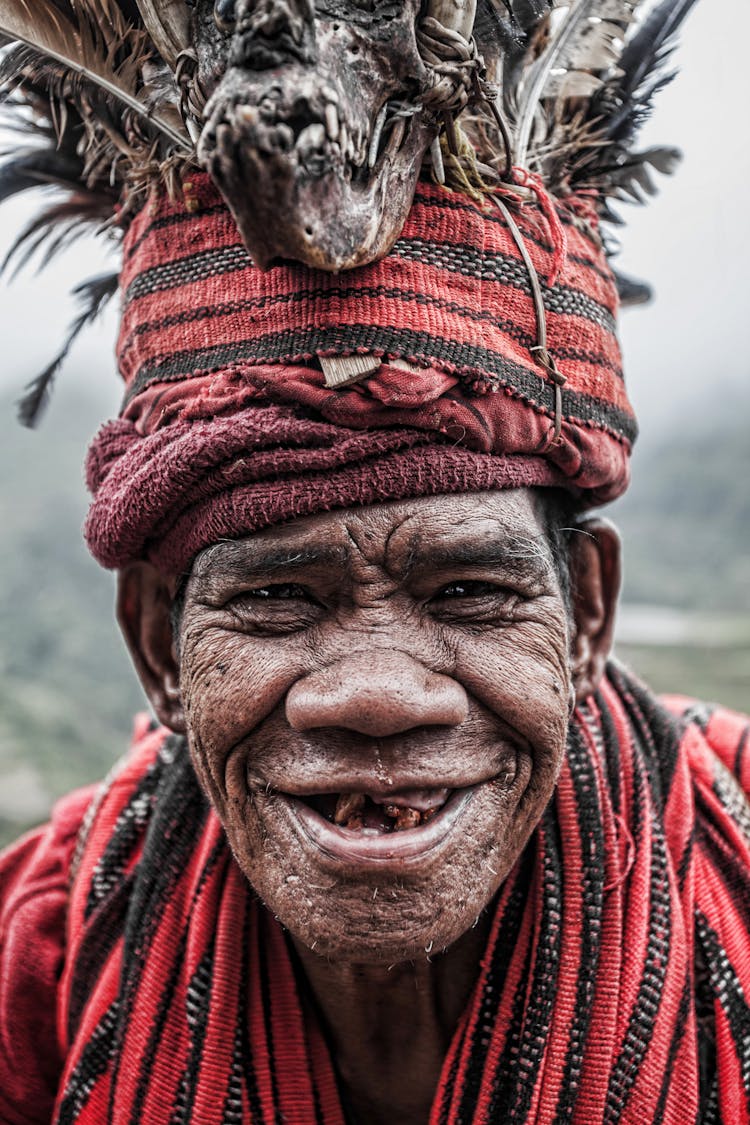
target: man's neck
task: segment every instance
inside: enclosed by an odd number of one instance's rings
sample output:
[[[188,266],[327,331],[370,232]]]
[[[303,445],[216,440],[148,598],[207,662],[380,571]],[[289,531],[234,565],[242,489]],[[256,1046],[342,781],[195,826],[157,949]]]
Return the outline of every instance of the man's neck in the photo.
[[[327,1030],[344,1105],[356,1125],[389,1125],[394,1120],[426,1125],[447,1050],[479,972],[479,966],[486,944],[489,919],[483,919],[444,954],[389,966],[329,961],[294,943],[319,1016]]]

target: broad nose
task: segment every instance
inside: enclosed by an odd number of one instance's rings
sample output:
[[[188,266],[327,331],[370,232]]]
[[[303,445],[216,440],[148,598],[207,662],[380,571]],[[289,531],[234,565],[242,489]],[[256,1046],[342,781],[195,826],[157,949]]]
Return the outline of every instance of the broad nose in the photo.
[[[296,682],[288,693],[286,701],[287,720],[293,729],[301,731],[323,727],[344,728],[374,737],[394,735],[420,726],[459,725],[468,716],[468,699],[462,686],[448,676],[430,670],[405,652],[380,650],[353,654]]]

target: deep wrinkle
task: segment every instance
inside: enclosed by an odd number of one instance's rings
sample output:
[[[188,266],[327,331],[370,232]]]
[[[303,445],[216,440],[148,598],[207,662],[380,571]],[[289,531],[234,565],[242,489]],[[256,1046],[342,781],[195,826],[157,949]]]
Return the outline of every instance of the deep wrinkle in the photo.
[[[287,551],[275,549],[258,551],[256,556],[236,543],[221,544],[200,556],[191,579],[191,593],[195,600],[210,605],[220,605],[227,595],[227,586],[234,588],[260,589],[270,583],[275,586],[294,581],[302,585],[306,574],[337,566],[342,572],[339,582],[344,587],[358,561],[367,567],[366,544],[360,544],[347,532],[353,549],[308,547]],[[442,572],[447,576],[460,566],[475,580],[478,574],[485,574],[488,580],[497,579],[497,571],[502,570],[507,577],[526,584],[537,590],[553,569],[552,556],[542,536],[532,540],[527,537],[511,536],[504,541],[494,539],[478,542],[474,539],[453,543],[448,548],[441,540],[429,542],[417,535],[410,544],[406,561],[393,562],[386,551],[382,569],[396,580],[410,581],[418,578],[427,570],[435,579]],[[217,579],[217,568],[222,576]]]

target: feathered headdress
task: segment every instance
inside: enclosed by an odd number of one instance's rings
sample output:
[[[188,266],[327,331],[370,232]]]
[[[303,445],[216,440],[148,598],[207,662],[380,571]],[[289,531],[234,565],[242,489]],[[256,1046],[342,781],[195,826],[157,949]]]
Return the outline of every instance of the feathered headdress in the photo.
[[[9,257],[19,260],[44,246],[49,257],[85,227],[126,229],[156,183],[178,198],[201,166],[222,191],[255,262],[263,267],[289,257],[334,272],[384,257],[402,230],[420,175],[474,196],[535,191],[562,200],[584,200],[606,224],[619,221],[612,203],[642,199],[653,191],[651,171],[669,172],[677,155],[668,147],[635,152],[635,138],[656,92],[670,77],[664,70],[674,33],[694,0],[436,0],[325,5],[324,15],[306,0],[0,0],[0,34],[7,45],[0,61],[0,89],[5,115],[26,137],[0,170],[0,201],[38,185],[54,185],[64,193],[19,236]],[[82,309],[60,354],[31,386],[21,407],[22,421],[32,425],[73,338],[117,289],[114,277],[93,279],[76,290]]]

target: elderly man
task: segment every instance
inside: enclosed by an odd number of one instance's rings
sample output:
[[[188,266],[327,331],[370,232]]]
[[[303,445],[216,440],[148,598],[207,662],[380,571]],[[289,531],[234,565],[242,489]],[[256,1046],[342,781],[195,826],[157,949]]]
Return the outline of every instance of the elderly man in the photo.
[[[612,527],[574,512],[625,485],[629,425],[610,322],[615,288],[597,244],[567,216],[566,264],[548,300],[570,311],[548,317],[548,347],[567,358],[563,402],[518,360],[533,294],[514,279],[521,253],[504,221],[435,188],[421,187],[403,239],[425,230],[419,261],[399,263],[399,292],[383,284],[391,259],[335,279],[282,266],[269,273],[234,263],[235,225],[206,178],[195,178],[192,204],[158,201],[137,216],[126,237],[120,364],[127,384],[122,416],[100,431],[90,451],[88,543],[101,562],[119,568],[119,619],[161,728],[140,730],[131,755],[103,788],[64,800],[48,828],[29,837],[4,859],[2,1108],[6,1122],[245,1121],[642,1121],[747,1120],[748,807],[730,769],[748,779],[747,727],[724,712],[667,710],[608,660],[619,577],[619,543]],[[347,331],[383,358],[365,381],[329,390],[317,365],[295,359],[306,331],[322,344]],[[446,251],[482,238],[484,264],[501,278],[475,287],[481,308],[459,303],[466,279]],[[534,270],[546,275],[555,247],[532,239],[532,203],[521,215]],[[482,325],[482,308],[504,290],[506,318]],[[428,314],[402,298],[410,290],[441,298]],[[471,376],[452,374],[446,354],[470,357]],[[238,343],[235,316],[248,305],[257,310]],[[539,402],[524,388],[535,377]]]
[[[494,185],[444,117],[445,149],[432,147],[435,180],[444,156],[463,193],[421,179],[409,217],[391,252],[340,275],[279,260],[266,273],[250,260],[229,207],[207,174],[185,170],[179,191],[153,162],[131,169],[123,222],[122,325],[117,354],[126,389],[121,414],[96,435],[86,466],[93,501],[85,533],[95,558],[119,572],[118,617],[158,723],[140,722],[131,752],[104,784],[61,801],[48,826],[22,840],[0,862],[0,1120],[12,1125],[285,1122],[291,1125],[525,1123],[740,1123],[750,1121],[750,838],[748,726],[739,717],[673,699],[666,707],[609,658],[620,565],[616,531],[583,513],[625,489],[635,422],[624,389],[615,331],[618,294],[599,229],[598,191],[573,178],[590,157],[577,74],[573,106],[557,104],[554,120],[576,124],[563,150],[572,161],[555,197],[528,167],[509,167]],[[275,5],[300,21],[300,37],[277,37],[299,57],[309,38],[361,51],[363,13],[351,30],[342,7],[304,5]],[[297,164],[318,184],[344,146],[338,116],[299,121]],[[109,111],[93,124],[73,90],[66,113],[77,107],[91,150],[81,182],[89,185],[118,127]],[[400,101],[389,126],[396,141],[426,131],[434,85],[410,117]],[[267,3],[239,19],[262,61],[271,58]],[[271,109],[239,108],[231,72],[232,113],[268,144]],[[242,155],[244,143],[208,113],[213,148]],[[143,138],[127,123],[109,179]],[[372,162],[385,170],[397,145],[373,132]],[[608,2],[585,32],[615,39]],[[537,66],[543,41],[532,34],[527,65]],[[472,45],[459,35],[465,76]]]

